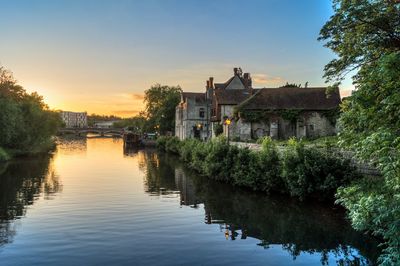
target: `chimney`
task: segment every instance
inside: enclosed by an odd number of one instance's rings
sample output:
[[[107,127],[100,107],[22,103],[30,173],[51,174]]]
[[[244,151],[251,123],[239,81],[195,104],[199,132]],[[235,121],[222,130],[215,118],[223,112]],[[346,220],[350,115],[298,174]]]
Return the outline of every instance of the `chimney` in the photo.
[[[238,68],[235,68],[233,69],[234,75],[238,75]]]
[[[208,79],[206,82],[206,89],[210,88],[210,82]]]
[[[209,79],[210,87],[213,88],[214,88],[213,77],[210,77]]]
[[[250,88],[251,86],[252,88],[252,81],[250,73],[244,73],[243,78],[246,86]]]

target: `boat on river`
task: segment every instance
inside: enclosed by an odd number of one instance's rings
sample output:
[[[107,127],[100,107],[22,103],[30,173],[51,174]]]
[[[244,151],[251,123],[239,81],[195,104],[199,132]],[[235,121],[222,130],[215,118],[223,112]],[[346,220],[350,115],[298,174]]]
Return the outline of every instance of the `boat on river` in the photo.
[[[134,131],[126,130],[123,134],[123,138],[124,146],[134,146],[139,147],[141,144],[141,137],[139,134],[132,132]]]

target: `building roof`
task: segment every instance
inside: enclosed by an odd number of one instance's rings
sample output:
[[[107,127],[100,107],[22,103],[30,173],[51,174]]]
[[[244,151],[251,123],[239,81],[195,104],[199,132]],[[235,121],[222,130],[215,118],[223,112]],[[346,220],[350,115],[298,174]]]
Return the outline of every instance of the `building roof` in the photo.
[[[196,103],[204,103],[205,101],[205,93],[189,92],[182,92],[181,95],[183,101],[186,101],[187,97],[188,98],[194,99]]]
[[[217,89],[226,89],[228,86],[237,76],[239,80],[240,80],[244,87],[245,88],[249,89],[249,86],[246,81],[242,76],[234,75],[229,80],[224,83],[214,83],[214,88]]]
[[[242,90],[244,89],[238,90],[231,90],[219,89],[215,89],[215,96],[218,103],[218,104],[227,105],[236,105],[242,102],[251,96],[249,90]]]
[[[327,95],[326,91],[327,87],[310,87],[306,88],[290,87],[286,87],[284,88],[267,88],[259,89],[249,98],[241,103],[241,108],[254,110],[259,109],[273,109],[277,110],[288,109],[315,110],[324,110],[337,108],[341,102],[338,88],[334,90]]]

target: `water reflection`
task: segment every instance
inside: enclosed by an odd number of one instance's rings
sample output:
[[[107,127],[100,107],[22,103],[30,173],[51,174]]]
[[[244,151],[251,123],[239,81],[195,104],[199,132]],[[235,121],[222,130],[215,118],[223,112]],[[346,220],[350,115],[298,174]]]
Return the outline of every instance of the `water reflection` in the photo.
[[[267,249],[274,245],[279,245],[295,259],[303,253],[320,255],[321,264],[327,264],[329,257],[334,257],[337,265],[368,265],[378,257],[377,244],[375,240],[352,229],[349,223],[345,220],[343,210],[338,210],[316,203],[303,203],[283,197],[273,196],[268,197],[259,193],[253,193],[247,190],[246,191],[200,177],[189,170],[184,168],[176,157],[164,154],[150,153],[143,153],[141,162],[142,168],[145,173],[145,189],[151,195],[161,195],[178,194],[182,205],[197,207],[202,203],[204,204],[204,219],[206,224],[219,224],[219,234],[229,240],[244,240],[249,237],[259,239],[258,247]]]
[[[42,196],[46,200],[52,199],[55,193],[61,191],[62,185],[57,174],[53,168],[52,160],[51,156],[45,156],[34,159],[27,159],[14,161],[0,165],[0,246],[11,242],[16,232],[16,225],[13,221],[21,217],[25,216],[27,207],[33,203]]]
[[[63,154],[67,155],[71,155],[86,154],[87,150],[87,137],[82,137],[73,135],[69,136],[68,135],[62,137],[57,140],[57,150],[62,152]]]

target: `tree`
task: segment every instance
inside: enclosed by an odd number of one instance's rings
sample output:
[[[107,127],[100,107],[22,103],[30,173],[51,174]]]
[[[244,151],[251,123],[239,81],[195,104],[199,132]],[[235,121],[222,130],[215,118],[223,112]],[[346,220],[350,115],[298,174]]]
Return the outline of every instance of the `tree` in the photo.
[[[122,119],[119,121],[113,123],[113,127],[118,128],[125,128],[127,127],[134,131],[136,133],[140,134],[145,133],[146,119],[144,115],[142,114],[140,114],[134,117]]]
[[[339,120],[341,131],[339,135],[340,143],[343,147],[353,149],[359,158],[372,162],[382,172],[383,178],[366,178],[348,187],[341,188],[338,192],[338,202],[347,208],[354,227],[361,230],[366,230],[383,237],[385,249],[379,260],[382,265],[400,265],[400,107],[400,2],[395,0],[335,0],[333,5],[335,13],[321,30],[319,39],[327,41],[326,46],[334,51],[338,57],[327,64],[325,68],[325,76],[328,81],[340,82],[348,72],[355,70],[359,71],[352,79],[357,90],[342,103],[342,114]]]
[[[44,103],[43,98],[35,92],[33,93],[27,93],[22,87],[18,85],[11,72],[0,66],[0,147],[19,152],[28,152],[37,151],[44,146],[49,143],[50,138],[56,133],[57,129],[61,124],[61,118],[59,114],[50,110],[48,106]]]
[[[178,86],[163,86],[159,84],[155,84],[149,89],[145,91],[145,95],[144,99],[145,103],[145,113],[147,120],[146,131],[159,131],[162,135],[169,131],[173,132],[175,127],[175,109],[180,101],[180,96],[181,88]]]
[[[400,4],[398,0],[333,0],[334,15],[330,19],[323,27],[320,32],[319,40],[327,41],[325,45],[337,54],[338,58],[334,59],[325,66],[325,77],[330,81],[334,80],[340,81],[344,78],[346,74],[365,65],[368,65],[378,61],[383,55],[400,50],[400,8]]]

